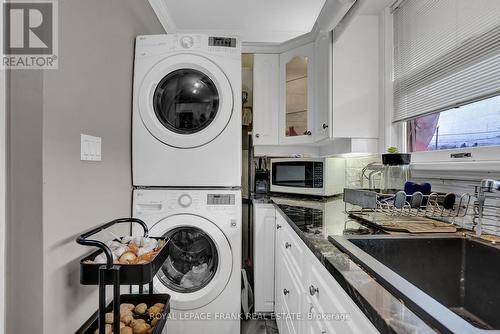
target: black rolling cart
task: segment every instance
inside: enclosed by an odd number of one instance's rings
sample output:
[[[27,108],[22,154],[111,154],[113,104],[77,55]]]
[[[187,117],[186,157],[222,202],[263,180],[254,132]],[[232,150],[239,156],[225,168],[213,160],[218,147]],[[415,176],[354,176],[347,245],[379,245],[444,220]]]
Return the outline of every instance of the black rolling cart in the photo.
[[[99,308],[75,334],[93,334],[98,328],[100,333],[105,333],[105,313],[113,311],[113,333],[120,333],[120,303],[130,303],[136,305],[140,303],[145,303],[150,306],[156,303],[166,304],[152,333],[153,334],[161,334],[165,325],[170,309],[170,296],[166,294],[153,294],[153,278],[168,256],[167,245],[168,241],[163,238],[153,238],[160,240],[166,240],[165,244],[151,262],[144,264],[113,264],[113,255],[111,249],[101,241],[87,238],[119,223],[136,223],[141,225],[144,231],[144,236],[148,237],[149,231],[146,224],[142,220],[134,218],[119,218],[92,229],[82,234],[75,241],[81,245],[100,248],[80,261],[80,284],[85,285],[99,285]],[[139,285],[139,294],[126,294],[120,295],[120,285]],[[106,306],[106,285],[113,285],[113,301]],[[105,253],[107,264],[88,263],[101,253]],[[143,294],[143,288],[144,284],[149,284],[149,293]]]

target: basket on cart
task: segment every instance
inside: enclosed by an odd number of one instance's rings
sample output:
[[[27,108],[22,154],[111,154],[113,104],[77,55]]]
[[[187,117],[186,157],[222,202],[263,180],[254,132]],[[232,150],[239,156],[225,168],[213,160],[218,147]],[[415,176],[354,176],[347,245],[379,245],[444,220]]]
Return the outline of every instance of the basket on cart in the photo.
[[[147,314],[135,315],[135,320],[151,321],[153,317],[157,319],[152,334],[161,334],[170,311],[170,296],[166,294],[153,294],[152,280],[168,256],[168,250],[166,245],[169,241],[162,238],[154,238],[167,241],[150,262],[142,264],[114,264],[112,251],[104,242],[88,238],[118,223],[136,223],[141,225],[144,231],[144,237],[148,237],[149,231],[146,224],[142,220],[134,218],[120,218],[101,225],[82,234],[76,239],[77,243],[86,246],[96,247],[100,249],[87,256],[80,261],[80,283],[84,285],[99,285],[99,308],[82,326],[76,333],[81,334],[94,334],[99,328],[99,333],[106,333],[106,313],[113,312],[112,333],[120,333],[120,307],[121,303],[137,304],[144,303],[149,307],[158,304],[164,304],[163,310],[159,313],[152,315]],[[120,285],[139,285],[139,294],[120,294]],[[113,301],[106,306],[106,285],[113,285]],[[93,258],[103,253],[107,259],[106,264],[92,263]],[[143,284],[149,284],[149,293],[143,294]]]

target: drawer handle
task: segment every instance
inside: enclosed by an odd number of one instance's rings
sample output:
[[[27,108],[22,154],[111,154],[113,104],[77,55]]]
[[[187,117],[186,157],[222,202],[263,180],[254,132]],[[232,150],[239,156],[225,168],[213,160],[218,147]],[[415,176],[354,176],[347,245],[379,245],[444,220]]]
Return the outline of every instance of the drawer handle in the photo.
[[[323,123],[322,127],[323,129],[327,129],[328,127],[329,126],[325,123]]]
[[[289,244],[291,243],[285,242],[285,248],[287,248],[287,249],[291,247],[293,245]]]
[[[311,296],[313,296],[317,293],[319,293],[319,289],[318,288],[313,286],[312,284],[309,288],[309,292]]]
[[[278,224],[277,224],[276,228],[278,229],[282,228],[282,226]]]
[[[261,137],[259,136],[261,135],[257,133],[255,136],[257,138]]]
[[[286,289],[283,289],[283,293],[285,296],[290,293],[290,291]]]

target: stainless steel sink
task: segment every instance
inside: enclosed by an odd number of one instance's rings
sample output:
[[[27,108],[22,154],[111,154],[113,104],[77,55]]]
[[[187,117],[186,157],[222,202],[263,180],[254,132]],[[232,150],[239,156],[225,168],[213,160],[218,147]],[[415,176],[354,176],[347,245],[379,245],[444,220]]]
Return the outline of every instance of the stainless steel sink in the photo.
[[[399,298],[415,309],[416,313],[444,332],[463,333],[500,333],[500,280],[500,249],[495,246],[468,238],[433,236],[368,236],[340,237],[329,237],[330,241],[352,257],[354,261],[363,267]]]

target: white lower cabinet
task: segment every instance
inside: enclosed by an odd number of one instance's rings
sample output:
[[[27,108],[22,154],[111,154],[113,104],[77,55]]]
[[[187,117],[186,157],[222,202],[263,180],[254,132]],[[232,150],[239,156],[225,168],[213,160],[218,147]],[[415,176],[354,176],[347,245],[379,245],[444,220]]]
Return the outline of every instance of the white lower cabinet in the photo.
[[[379,333],[373,325],[333,277],[313,254],[281,215],[277,212],[276,216],[275,273],[275,311],[280,334],[364,334]]]
[[[274,274],[275,228],[276,209],[273,204],[269,204],[253,203],[253,237],[254,245],[253,249],[254,267],[254,311],[257,313],[270,313],[274,311]]]

